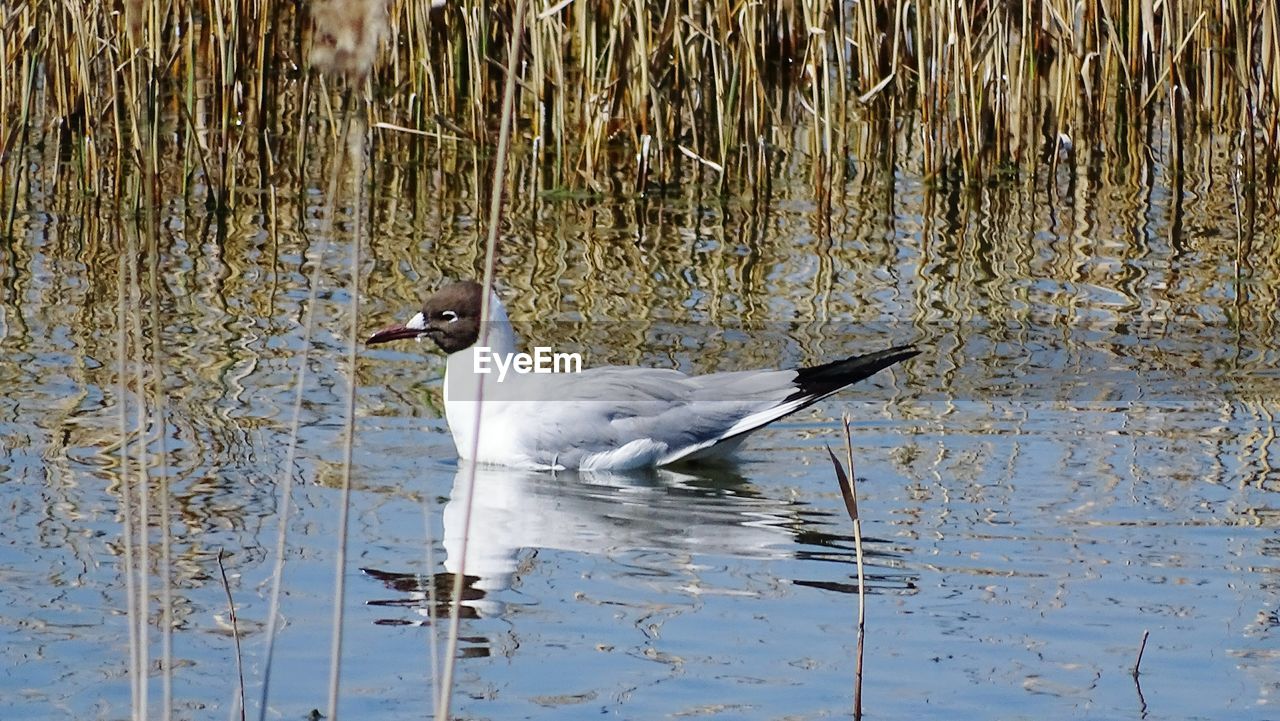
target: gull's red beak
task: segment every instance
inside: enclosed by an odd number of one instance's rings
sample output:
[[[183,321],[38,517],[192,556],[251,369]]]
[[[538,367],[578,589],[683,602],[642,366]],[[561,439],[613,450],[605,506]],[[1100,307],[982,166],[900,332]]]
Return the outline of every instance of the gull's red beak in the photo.
[[[366,340],[366,345],[374,345],[402,339],[416,338],[425,332],[421,329],[415,329],[403,324],[395,324],[386,327],[376,332]]]

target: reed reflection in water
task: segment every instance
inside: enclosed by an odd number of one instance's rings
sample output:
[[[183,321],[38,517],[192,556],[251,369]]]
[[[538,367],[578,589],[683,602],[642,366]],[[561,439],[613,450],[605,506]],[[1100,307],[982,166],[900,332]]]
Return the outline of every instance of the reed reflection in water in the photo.
[[[1276,380],[1280,263],[1275,217],[1259,215],[1255,235],[1238,237],[1229,179],[1212,163],[1189,170],[1180,192],[1158,157],[1101,169],[1080,158],[1037,182],[966,190],[868,163],[825,210],[797,185],[761,203],[684,188],[649,198],[546,199],[520,190],[499,266],[500,285],[526,337],[580,342],[600,362],[664,365],[700,372],[815,362],[887,341],[928,343],[932,351],[899,374],[841,396],[752,440],[736,477],[601,482],[555,477],[498,479],[491,510],[508,536],[477,534],[482,586],[463,631],[486,655],[462,663],[463,714],[555,718],[604,710],[641,718],[716,710],[752,717],[841,714],[848,705],[852,570],[842,508],[824,456],[841,408],[853,410],[863,515],[878,555],[868,639],[868,708],[885,717],[990,717],[992,708],[1047,717],[1140,715],[1128,672],[1142,628],[1153,630],[1141,684],[1153,716],[1268,718],[1276,689]],[[302,480],[291,530],[275,712],[298,717],[318,706],[328,626],[339,407],[345,235],[326,258],[314,252],[318,191],[240,207],[218,228],[179,200],[164,209],[159,242],[163,284],[138,290],[123,329],[141,349],[158,333],[166,349],[167,463],[174,510],[175,695],[186,706],[227,709],[234,668],[215,556],[225,548],[252,678],[258,677],[279,468],[306,288],[304,262],[321,264],[318,328],[296,477]],[[115,293],[123,231],[95,205],[38,188],[19,198],[14,233],[0,245],[0,465],[4,472],[0,554],[7,590],[0,692],[16,716],[127,716],[123,607],[118,407],[146,398],[130,364],[122,395],[117,375]],[[429,577],[449,571],[456,464],[438,406],[439,356],[414,347],[366,352],[361,363],[353,567]],[[417,303],[424,288],[477,271],[472,179],[418,175],[392,158],[375,182],[366,326],[373,330]],[[365,602],[410,597],[369,576],[352,578],[347,713],[417,718],[428,695],[425,631],[416,625],[421,602],[392,610]],[[158,466],[156,427],[132,431]]]

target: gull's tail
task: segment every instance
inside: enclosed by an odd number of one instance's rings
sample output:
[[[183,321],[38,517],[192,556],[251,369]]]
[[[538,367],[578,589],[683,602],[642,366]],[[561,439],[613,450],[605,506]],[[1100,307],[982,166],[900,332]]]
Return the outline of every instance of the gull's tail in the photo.
[[[886,350],[852,357],[817,366],[795,369],[796,377],[792,382],[796,387],[795,391],[778,404],[744,417],[718,437],[681,449],[660,460],[659,465],[707,460],[725,457],[739,446],[747,435],[765,425],[811,405],[847,386],[867,378],[881,370],[919,354],[913,346],[898,346]]]
[[[827,396],[844,387],[865,379],[876,373],[897,363],[918,355],[920,351],[911,346],[898,346],[886,350],[852,357],[817,366],[797,369],[796,390],[786,402],[801,401],[792,411],[800,409]]]

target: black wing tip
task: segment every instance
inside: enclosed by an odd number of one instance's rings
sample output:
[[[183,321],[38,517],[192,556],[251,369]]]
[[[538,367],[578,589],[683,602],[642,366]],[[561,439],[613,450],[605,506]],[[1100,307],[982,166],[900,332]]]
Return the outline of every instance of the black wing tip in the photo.
[[[850,357],[822,365],[797,369],[796,385],[798,386],[797,396],[807,396],[819,398],[847,386],[865,379],[884,369],[918,355],[922,352],[913,345],[899,345],[880,351]]]
[[[882,351],[852,357],[845,360],[851,360],[862,357],[886,355],[900,356],[899,360],[904,360],[919,355],[922,351],[912,344],[906,344],[891,347]]]

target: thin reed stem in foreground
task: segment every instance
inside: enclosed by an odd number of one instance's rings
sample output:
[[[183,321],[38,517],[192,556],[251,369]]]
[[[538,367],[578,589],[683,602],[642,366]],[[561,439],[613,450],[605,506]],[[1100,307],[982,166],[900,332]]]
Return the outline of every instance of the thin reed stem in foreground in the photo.
[[[150,309],[152,378],[151,405],[159,459],[155,473],[159,498],[158,521],[160,536],[160,562],[158,570],[161,586],[161,626],[162,696],[166,719],[172,717],[173,701],[173,641],[174,619],[173,606],[171,497],[168,449],[167,393],[164,387],[165,377],[165,356],[161,337],[163,333],[160,316],[160,248],[157,233],[158,228],[154,175],[149,173],[147,180],[148,191],[144,193],[143,225],[146,236],[148,263],[148,290],[151,296]],[[153,158],[148,162],[159,162]]]
[[[224,591],[226,595],[228,606],[228,615],[231,625],[233,640],[235,647],[235,655],[238,683],[237,687],[238,693],[239,713],[241,721],[245,721],[246,712],[245,705],[245,685],[243,667],[243,658],[236,609],[223,561],[225,553],[223,549],[219,549],[217,556],[217,562]]]
[[[135,487],[138,491],[137,545],[139,549],[138,594],[139,692],[140,706],[134,710],[140,719],[149,720],[150,618],[150,525],[151,503],[145,396],[146,383],[145,374],[146,363],[142,348],[144,335],[141,320],[142,297],[136,262],[127,262],[130,296],[135,312],[129,314],[135,341],[133,347],[137,356],[133,359],[134,381],[138,399],[135,405],[135,421],[138,433]],[[138,255],[136,228],[131,231],[126,227],[126,259],[136,259]]]
[[[142,695],[141,680],[143,676],[140,630],[140,617],[145,611],[145,601],[140,604],[137,584],[134,547],[134,512],[132,500],[134,489],[130,472],[130,436],[128,429],[127,381],[129,368],[128,345],[128,297],[127,284],[129,255],[122,254],[118,260],[117,283],[118,302],[117,315],[117,351],[118,357],[117,396],[118,428],[120,445],[119,472],[122,524],[122,538],[129,650],[129,667],[131,707],[135,721],[142,721]]]
[[[506,180],[506,161],[510,142],[518,63],[521,51],[525,6],[524,0],[516,0],[512,37],[507,57],[507,75],[492,183],[482,285],[481,326],[482,330],[481,345],[487,344],[490,327],[490,297],[493,285],[502,202]],[[444,669],[436,711],[436,721],[447,721],[450,717],[452,690],[459,636],[462,601],[476,480],[476,463],[469,463],[467,470],[467,480],[463,512],[464,519],[452,592],[449,631],[443,663]],[[477,411],[472,434],[473,444],[468,457],[476,459],[483,413],[483,395],[484,383],[477,385]]]
[[[347,342],[347,365],[350,376],[344,402],[343,453],[338,532],[338,546],[335,559],[334,597],[328,707],[328,717],[333,721],[338,720],[338,711],[345,602],[345,576],[350,512],[351,474],[354,440],[355,395],[357,384],[357,340],[359,332],[359,308],[363,194],[364,182],[364,158],[367,133],[363,120],[355,121],[356,109],[355,93],[349,85],[344,97],[342,143],[345,151],[338,156],[349,155],[352,167],[354,215],[350,271],[352,286],[350,294],[350,324]],[[327,217],[329,225],[324,232],[334,232],[336,227],[331,220],[336,207],[337,187],[343,163],[336,162]]]
[[[841,420],[846,449],[846,457],[849,471],[848,475],[829,446],[828,453],[833,465],[842,496],[853,526],[857,574],[858,604],[855,679],[853,702],[853,714],[855,719],[862,719],[862,695],[865,628],[865,580],[864,557],[860,517],[856,495],[856,479],[851,437],[850,420],[848,414],[844,413]]]
[[[295,379],[295,390],[290,414],[289,431],[277,486],[280,493],[276,546],[269,600],[266,630],[266,649],[263,667],[263,677],[258,713],[258,721],[265,721],[268,704],[276,637],[280,615],[279,610],[286,551],[295,462],[303,400],[311,355],[321,270],[330,242],[330,233],[321,231],[314,251],[315,255],[308,278],[308,292],[303,317],[302,347]]]

